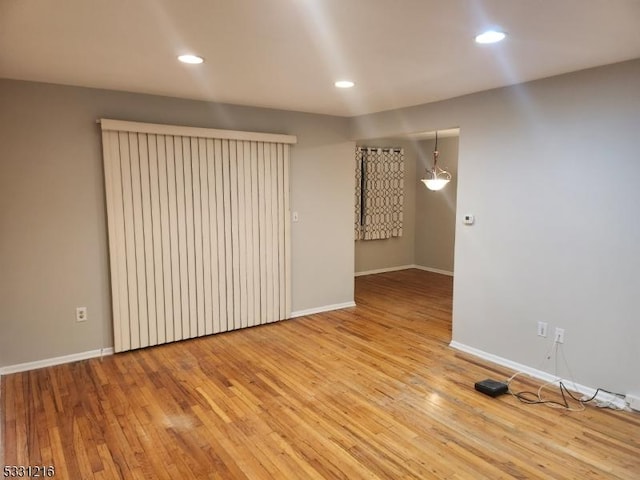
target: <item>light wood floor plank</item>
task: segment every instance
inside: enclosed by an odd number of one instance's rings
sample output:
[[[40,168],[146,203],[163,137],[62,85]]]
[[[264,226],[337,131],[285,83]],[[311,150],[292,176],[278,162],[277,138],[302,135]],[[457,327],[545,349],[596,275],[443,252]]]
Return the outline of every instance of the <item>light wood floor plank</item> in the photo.
[[[418,270],[408,270],[356,278],[356,307],[95,359],[2,377],[1,419],[4,427],[5,465],[56,465],[56,478],[67,479],[379,479],[640,479],[640,414],[587,407],[584,412],[567,412],[540,406],[524,405],[509,395],[491,399],[473,390],[474,381],[488,377],[507,378],[512,371],[450,349],[452,278]],[[522,388],[536,389],[537,382],[523,377]]]

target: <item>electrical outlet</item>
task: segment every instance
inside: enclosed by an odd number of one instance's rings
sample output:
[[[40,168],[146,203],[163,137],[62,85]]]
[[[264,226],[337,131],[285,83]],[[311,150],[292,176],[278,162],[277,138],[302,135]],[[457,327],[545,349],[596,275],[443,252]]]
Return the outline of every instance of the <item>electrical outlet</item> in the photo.
[[[564,338],[565,330],[561,328],[556,328],[555,331],[554,342],[557,343],[563,344],[564,342]]]
[[[539,321],[538,324],[537,335],[543,337],[547,337],[548,326],[547,322],[545,322]]]
[[[76,321],[79,322],[85,322],[87,319],[87,307],[77,307],[76,310]]]

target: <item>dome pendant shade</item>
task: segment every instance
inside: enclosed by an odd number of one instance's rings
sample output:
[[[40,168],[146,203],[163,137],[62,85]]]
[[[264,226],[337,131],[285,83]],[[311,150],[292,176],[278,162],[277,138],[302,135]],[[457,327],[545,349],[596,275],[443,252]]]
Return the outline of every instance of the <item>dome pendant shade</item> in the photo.
[[[450,180],[450,178],[426,178],[421,180],[426,186],[429,190],[436,191],[443,189]]]

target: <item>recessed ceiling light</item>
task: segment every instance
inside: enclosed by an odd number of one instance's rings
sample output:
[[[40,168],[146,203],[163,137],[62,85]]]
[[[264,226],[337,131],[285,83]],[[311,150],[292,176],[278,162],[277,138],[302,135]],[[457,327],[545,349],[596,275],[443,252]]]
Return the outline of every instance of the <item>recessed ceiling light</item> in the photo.
[[[200,64],[204,62],[204,58],[196,55],[188,54],[184,54],[186,55],[182,55],[178,56],[178,60],[183,63],[192,64]]]
[[[355,84],[354,82],[347,80],[339,80],[341,81],[336,81],[334,85],[338,88],[350,88],[354,86]]]
[[[489,30],[480,34],[475,37],[475,41],[480,44],[487,44],[496,43],[501,41],[507,36],[504,32],[493,30]]]

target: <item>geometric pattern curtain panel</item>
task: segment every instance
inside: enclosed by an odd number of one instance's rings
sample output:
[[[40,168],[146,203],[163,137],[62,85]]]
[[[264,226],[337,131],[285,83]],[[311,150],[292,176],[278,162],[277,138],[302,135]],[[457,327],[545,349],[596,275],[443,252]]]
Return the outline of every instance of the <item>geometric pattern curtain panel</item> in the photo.
[[[355,217],[355,240],[364,240],[383,239],[402,236],[403,228],[404,176],[404,154],[403,149],[357,147],[355,156],[356,170]]]
[[[297,139],[293,136],[159,125],[103,119],[101,123],[107,209],[114,336],[114,350],[118,352],[252,326],[289,318],[291,312],[289,194],[289,148]]]

